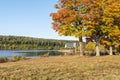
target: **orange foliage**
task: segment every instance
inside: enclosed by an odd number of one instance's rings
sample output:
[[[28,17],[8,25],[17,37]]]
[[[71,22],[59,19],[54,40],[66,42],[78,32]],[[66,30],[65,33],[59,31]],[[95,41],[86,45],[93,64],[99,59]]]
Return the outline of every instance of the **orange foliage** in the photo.
[[[55,13],[51,13],[52,20],[54,21],[53,25],[53,29],[57,31],[63,33],[61,34],[66,35],[66,33],[65,33],[68,29],[68,27],[69,27],[69,32],[71,31],[70,35],[72,32],[73,34],[73,30],[75,31],[74,34],[74,36],[76,36],[80,38],[82,36],[87,36],[94,37],[95,35],[94,41],[97,41],[99,37],[99,39],[104,38],[104,36],[113,36],[118,37],[116,36],[120,35],[120,29],[119,27],[116,31],[115,26],[115,25],[120,27],[120,4],[118,2],[119,0],[58,0],[59,3],[56,5],[54,6],[59,10]],[[85,35],[80,33],[82,33],[83,32],[87,34]],[[77,34],[81,34],[79,36],[75,35]],[[76,27],[78,26],[81,26],[81,28]],[[81,30],[85,28],[85,31]],[[68,26],[64,26],[66,25],[70,25]]]
[[[90,1],[91,0],[83,0],[84,3],[88,4]]]

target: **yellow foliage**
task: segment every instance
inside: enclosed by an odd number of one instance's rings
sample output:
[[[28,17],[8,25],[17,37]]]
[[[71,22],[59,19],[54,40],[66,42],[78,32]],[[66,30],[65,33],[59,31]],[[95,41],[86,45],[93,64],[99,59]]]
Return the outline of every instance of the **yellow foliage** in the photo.
[[[55,30],[57,29],[58,33],[61,35],[70,36],[74,36],[80,38],[83,36],[95,37],[94,41],[97,41],[98,38],[104,39],[107,36],[108,39],[106,41],[102,41],[108,45],[112,44],[108,41],[113,41],[118,39],[120,35],[120,0],[59,0],[57,6],[59,6],[58,11],[55,13],[51,14],[53,21],[57,23],[56,25],[53,25],[55,28]],[[55,27],[59,27],[60,28],[57,28]]]
[[[96,46],[97,45],[93,42],[88,42],[85,47],[86,49],[90,50],[94,50]]]

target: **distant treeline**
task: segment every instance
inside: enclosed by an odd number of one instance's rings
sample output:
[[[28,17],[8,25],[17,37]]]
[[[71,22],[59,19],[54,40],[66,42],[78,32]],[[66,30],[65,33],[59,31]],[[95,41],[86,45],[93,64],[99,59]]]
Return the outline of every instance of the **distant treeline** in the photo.
[[[63,49],[65,44],[65,43],[69,42],[73,42],[75,41],[64,40],[60,40],[48,39],[34,38],[29,37],[15,36],[0,36],[0,49],[3,50],[11,50],[16,49],[17,50],[21,49],[25,50],[32,49],[41,49],[39,50],[44,49]]]

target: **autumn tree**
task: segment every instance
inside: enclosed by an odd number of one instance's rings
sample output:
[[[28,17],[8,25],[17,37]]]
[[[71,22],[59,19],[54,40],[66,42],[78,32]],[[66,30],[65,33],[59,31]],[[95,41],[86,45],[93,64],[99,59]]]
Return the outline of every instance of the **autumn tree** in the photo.
[[[113,55],[113,47],[118,44],[119,44],[120,40],[120,31],[118,27],[116,26],[117,27],[112,27],[115,29],[110,28],[109,30],[109,34],[107,31],[108,35],[109,36],[105,36],[103,40],[102,38],[102,43],[106,45],[104,46],[109,46],[109,55]]]
[[[53,22],[52,25],[53,23],[53,29],[57,31],[59,33],[57,34],[68,36],[74,36],[78,38],[80,43],[80,55],[82,56],[84,51],[83,50],[83,45],[82,45],[83,43],[82,38],[84,35],[84,23],[82,21],[87,18],[86,13],[87,11],[84,10],[85,6],[86,8],[86,3],[88,3],[88,1],[86,0],[60,0],[57,2],[59,3],[55,5],[55,9],[56,8],[59,10],[55,13],[51,13],[52,18]]]
[[[104,15],[105,15],[103,19],[103,21],[106,26],[107,27],[103,27],[102,29],[104,34],[107,34],[107,37],[106,35],[104,40],[103,38],[103,43],[104,43],[109,46],[110,46],[109,50],[110,48],[110,53],[108,54],[112,55],[113,51],[112,50],[112,46],[116,44],[114,43],[119,43],[120,41],[120,0],[109,0],[107,3],[108,7],[107,5],[104,10]],[[104,29],[105,28],[107,29]]]
[[[53,13],[51,14],[53,21],[53,28],[61,35],[69,36],[73,36],[78,37],[80,42],[82,42],[82,36],[86,36],[88,39],[88,37],[92,39],[96,44],[96,56],[100,56],[100,51],[99,46],[103,39],[107,38],[106,40],[111,42],[111,44],[113,40],[117,40],[118,39],[113,39],[113,37],[119,36],[120,28],[120,0],[59,0],[59,3],[56,5],[54,6],[59,10],[55,13]],[[82,47],[80,47],[81,55],[83,54],[83,50]],[[116,32],[116,34],[113,33]]]
[[[86,4],[87,6],[88,7],[84,9],[87,10],[87,18],[83,20],[84,25],[85,35],[92,39],[95,43],[96,41],[96,56],[100,56],[100,53],[99,46],[102,41],[102,40],[106,38],[106,40],[111,42],[111,44],[113,40],[117,40],[117,35],[118,36],[120,36],[120,20],[119,22],[120,18],[119,16],[120,12],[120,0],[93,0],[95,1],[91,0],[87,0],[90,1]],[[115,37],[116,39],[114,39]]]

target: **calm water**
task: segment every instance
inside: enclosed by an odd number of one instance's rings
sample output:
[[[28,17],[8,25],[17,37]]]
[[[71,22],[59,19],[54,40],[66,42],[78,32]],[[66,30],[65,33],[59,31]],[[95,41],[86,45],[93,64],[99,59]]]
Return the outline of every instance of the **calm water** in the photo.
[[[28,58],[32,58],[36,57],[49,53],[49,56],[57,56],[61,54],[56,50],[0,50],[0,57],[7,56],[5,57],[18,56],[23,56]]]

